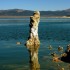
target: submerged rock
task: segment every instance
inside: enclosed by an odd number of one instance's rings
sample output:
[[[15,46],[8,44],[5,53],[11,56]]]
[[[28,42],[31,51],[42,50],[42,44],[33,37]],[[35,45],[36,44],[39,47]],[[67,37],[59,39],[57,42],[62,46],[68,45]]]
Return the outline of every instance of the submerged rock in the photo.
[[[63,47],[59,46],[58,49],[58,51],[63,51]]]
[[[50,50],[52,50],[52,46],[51,45],[47,48]]]
[[[67,52],[70,52],[70,43],[67,47]]]
[[[58,57],[53,57],[53,61],[55,62],[59,62],[60,61]]]
[[[16,42],[17,45],[20,45],[22,43],[20,42]]]
[[[52,60],[55,62],[60,62],[60,59],[56,53],[55,52],[51,54],[53,56]]]
[[[58,55],[54,52],[55,53],[51,53],[52,56],[55,57]]]
[[[66,57],[67,55],[68,54],[65,53],[61,54],[61,57]]]
[[[64,68],[59,69],[62,70],[64,70]]]

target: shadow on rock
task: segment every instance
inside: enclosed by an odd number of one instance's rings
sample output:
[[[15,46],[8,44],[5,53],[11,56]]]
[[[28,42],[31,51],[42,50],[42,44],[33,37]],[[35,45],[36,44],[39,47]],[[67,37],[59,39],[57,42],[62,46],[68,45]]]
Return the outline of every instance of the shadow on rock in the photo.
[[[65,54],[64,52],[61,58],[61,62],[62,61],[69,63],[70,63],[70,43],[67,47],[66,52],[65,50]]]

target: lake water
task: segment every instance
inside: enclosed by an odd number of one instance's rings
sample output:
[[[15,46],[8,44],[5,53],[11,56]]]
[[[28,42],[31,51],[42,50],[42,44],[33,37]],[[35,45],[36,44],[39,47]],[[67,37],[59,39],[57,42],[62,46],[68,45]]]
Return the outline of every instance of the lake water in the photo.
[[[0,70],[29,70],[29,57],[28,52],[25,46],[24,45],[27,40],[27,39],[29,35],[29,21],[28,17],[27,19],[12,19],[14,18],[10,19],[7,19],[3,18],[5,19],[0,19]],[[41,44],[40,46],[39,53],[39,61],[41,68],[41,70],[58,70],[59,66],[58,68],[58,65],[63,68],[65,68],[65,70],[70,70],[69,65],[69,63],[61,62],[53,62],[52,59],[51,53],[55,52],[57,54],[60,56],[61,53],[63,53],[63,52],[59,52],[57,48],[59,47],[57,46],[62,46],[64,49],[64,51],[69,43],[70,45],[70,19],[68,18],[69,19],[65,18],[42,18],[39,25],[39,36]],[[49,50],[48,47],[50,45],[54,48],[51,50]],[[19,45],[16,44],[16,42],[21,42],[21,44]]]

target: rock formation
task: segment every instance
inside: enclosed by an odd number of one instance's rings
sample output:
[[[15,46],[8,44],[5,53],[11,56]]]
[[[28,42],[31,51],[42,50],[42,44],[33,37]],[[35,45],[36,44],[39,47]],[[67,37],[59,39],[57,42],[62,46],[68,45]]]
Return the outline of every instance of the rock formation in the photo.
[[[29,33],[30,33],[27,41],[26,44],[25,44],[29,52],[30,60],[30,65],[31,69],[29,70],[39,70],[40,68],[40,66],[38,60],[38,51],[40,44],[39,38],[38,35],[38,26],[40,19],[40,14],[37,10],[36,12],[34,12],[33,16],[30,17],[30,24],[29,25],[30,29]]]
[[[61,58],[62,61],[70,63],[70,43],[67,47],[66,51],[64,51],[66,52],[62,54],[64,54]]]

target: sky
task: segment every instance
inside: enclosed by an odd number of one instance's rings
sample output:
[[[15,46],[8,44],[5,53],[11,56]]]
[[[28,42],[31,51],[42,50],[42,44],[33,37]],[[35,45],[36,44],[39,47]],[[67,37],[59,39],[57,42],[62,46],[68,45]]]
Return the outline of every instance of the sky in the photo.
[[[70,7],[70,0],[0,0],[0,10],[13,9],[17,9],[30,10],[35,10],[44,11],[48,11],[52,10],[53,11],[58,10],[62,10],[69,9]]]

